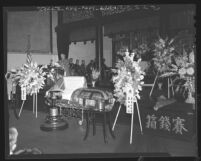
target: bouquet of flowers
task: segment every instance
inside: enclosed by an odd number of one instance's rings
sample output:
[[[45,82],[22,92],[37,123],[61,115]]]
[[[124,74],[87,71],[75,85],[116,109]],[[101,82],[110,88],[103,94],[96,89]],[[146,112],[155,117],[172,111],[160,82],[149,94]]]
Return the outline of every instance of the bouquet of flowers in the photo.
[[[44,71],[43,73],[43,68],[45,68],[45,66],[43,66],[39,68],[36,62],[35,63],[31,62],[31,63],[23,65],[18,73],[19,77],[20,75],[19,84],[21,88],[26,88],[26,94],[29,95],[29,94],[32,95],[34,93],[39,92],[40,89],[42,89],[45,83],[44,82],[46,73]]]
[[[158,39],[160,40],[157,40],[154,44],[155,48],[154,49],[154,59],[153,57],[154,64],[158,72],[158,73],[162,74],[167,71],[168,71],[170,66],[172,63],[172,56],[174,55],[173,50],[174,52],[174,48],[172,44],[174,40],[175,39],[168,40],[168,38],[165,39],[165,40],[161,38]]]
[[[133,87],[134,91],[134,96],[133,94],[134,99],[140,99],[139,91],[142,90],[142,86],[141,85],[145,82],[141,81],[144,79],[144,74],[145,74],[141,69],[139,65],[139,64],[141,60],[140,58],[138,61],[133,61],[134,53],[131,53],[131,56],[127,50],[125,53],[121,53],[123,56],[123,60],[118,60],[116,67],[118,69],[113,69],[113,72],[117,74],[111,78],[114,84],[115,89],[114,92],[114,96],[117,97],[117,101],[118,101],[122,104],[126,104],[126,91],[128,86],[129,86]]]
[[[145,43],[140,44],[136,49],[135,49],[132,51],[139,55],[141,55],[145,54],[150,50],[149,46]]]
[[[18,73],[18,68],[17,70],[15,69],[11,69],[11,71],[8,71],[5,76],[5,77],[8,82],[9,79],[12,83],[17,84],[18,80],[19,82],[20,77]]]
[[[194,53],[193,49],[189,54],[189,57],[185,50],[183,50],[183,54],[178,56],[174,57],[175,60],[175,64],[172,64],[168,71],[165,73],[161,75],[161,77],[165,77],[173,75],[176,75],[180,77],[176,77],[175,81],[179,79],[185,80],[186,83],[184,85],[186,88],[187,89],[193,92],[194,92],[195,88],[194,81],[195,78],[194,77],[195,70],[194,72]]]
[[[54,69],[62,68],[60,64],[56,62],[53,63],[53,60],[47,68],[46,75],[47,73],[47,78],[48,78],[53,82],[55,83],[57,79],[57,71]]]

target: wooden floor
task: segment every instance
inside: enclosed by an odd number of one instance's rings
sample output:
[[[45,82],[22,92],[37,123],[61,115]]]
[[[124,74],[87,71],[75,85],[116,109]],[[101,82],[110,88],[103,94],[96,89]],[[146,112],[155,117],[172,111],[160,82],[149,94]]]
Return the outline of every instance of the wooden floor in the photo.
[[[82,126],[78,125],[77,119],[73,118],[66,119],[69,124],[69,128],[62,131],[58,131],[46,132],[40,130],[40,126],[43,122],[46,115],[46,112],[38,112],[38,116],[37,119],[31,110],[26,110],[25,106],[24,109],[19,120],[16,119],[12,111],[10,109],[9,127],[13,126],[16,127],[19,133],[17,145],[17,149],[29,148],[36,147],[42,150],[44,154],[72,154],[79,153],[77,154],[102,153],[112,153],[116,154],[127,153],[141,155],[144,153],[148,154],[158,153],[158,155],[164,153],[171,156],[197,156],[197,145],[195,141],[190,142],[188,141],[183,141],[162,137],[152,135],[140,134],[140,129],[138,124],[134,125],[133,142],[131,145],[129,144],[130,130],[130,124],[121,124],[117,122],[114,132],[116,137],[115,141],[109,134],[109,131],[107,131],[108,135],[108,144],[104,143],[102,127],[101,125],[97,125],[96,134],[94,137],[92,134],[92,127],[90,130],[89,136],[86,141],[82,141],[86,130]]]

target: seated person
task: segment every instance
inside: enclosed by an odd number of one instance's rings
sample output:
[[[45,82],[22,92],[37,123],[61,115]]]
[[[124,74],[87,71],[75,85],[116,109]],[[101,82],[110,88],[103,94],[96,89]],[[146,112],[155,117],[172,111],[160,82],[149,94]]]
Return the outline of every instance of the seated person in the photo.
[[[9,127],[9,141],[10,155],[19,155],[34,154],[42,154],[42,151],[37,148],[33,147],[35,148],[28,148],[28,149],[26,148],[18,150],[16,150],[17,145],[18,133],[17,129],[15,127],[11,127],[10,129]]]
[[[89,61],[91,62],[86,66],[86,76],[87,82],[90,82],[91,80],[92,69],[96,69],[96,64],[94,60]]]
[[[103,80],[106,80],[107,78],[107,70],[110,69],[106,66],[105,62],[105,58],[102,59],[102,63],[101,76]]]

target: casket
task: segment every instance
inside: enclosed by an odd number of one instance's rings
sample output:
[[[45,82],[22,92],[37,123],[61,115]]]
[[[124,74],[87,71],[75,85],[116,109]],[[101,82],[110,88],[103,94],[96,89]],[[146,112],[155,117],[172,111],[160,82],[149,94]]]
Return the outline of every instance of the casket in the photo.
[[[114,99],[112,93],[107,90],[103,89],[93,88],[79,88],[72,93],[71,97],[71,101],[77,103],[85,108],[92,108],[94,110],[111,110],[113,106],[114,102]]]
[[[81,76],[66,76],[68,77],[63,77],[58,80],[53,87],[49,89],[46,93],[46,97],[50,97],[50,91],[55,91],[55,87],[57,92],[59,88],[62,92],[59,93],[59,96],[60,94],[62,99],[70,100],[71,98],[71,96],[73,92],[74,91],[79,88],[84,88],[82,87],[86,88],[87,86],[86,80],[85,77]]]

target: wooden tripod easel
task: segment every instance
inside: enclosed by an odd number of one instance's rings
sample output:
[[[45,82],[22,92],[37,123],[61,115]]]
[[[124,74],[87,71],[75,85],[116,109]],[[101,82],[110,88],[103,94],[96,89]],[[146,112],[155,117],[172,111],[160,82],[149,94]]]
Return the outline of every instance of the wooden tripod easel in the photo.
[[[130,144],[132,144],[133,129],[134,117],[134,112],[135,106],[137,108],[138,116],[140,125],[141,133],[142,134],[143,134],[141,120],[139,109],[138,103],[137,100],[134,102],[133,101],[134,105],[132,110],[131,125],[130,140]],[[122,105],[120,104],[117,114],[115,118],[115,119],[112,129],[114,132],[114,128],[116,124],[117,119],[119,115],[119,113],[121,109]]]
[[[171,78],[169,76],[168,78],[168,100],[170,97],[170,88],[171,86],[173,97],[174,95],[173,82]],[[151,84],[152,88],[149,95],[151,98],[151,96],[153,92],[153,90],[156,84],[157,79],[159,78],[158,74],[157,72],[156,78],[155,76],[154,82],[155,83]],[[142,85],[145,86],[146,86],[146,84]]]

